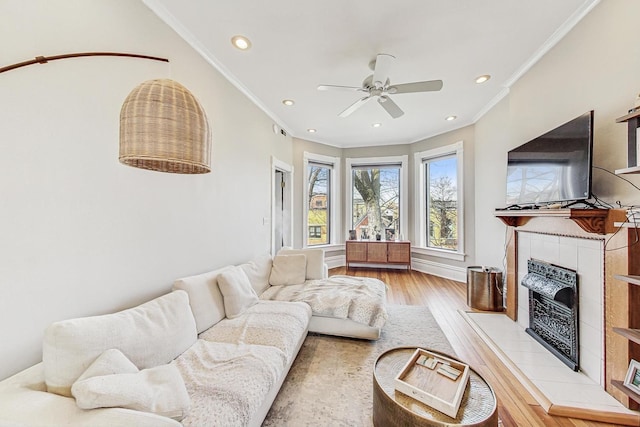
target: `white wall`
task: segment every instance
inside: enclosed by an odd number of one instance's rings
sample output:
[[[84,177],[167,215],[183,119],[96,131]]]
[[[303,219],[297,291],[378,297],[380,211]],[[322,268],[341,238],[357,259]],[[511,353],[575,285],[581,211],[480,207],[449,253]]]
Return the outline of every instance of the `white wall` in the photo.
[[[494,209],[505,205],[506,151],[515,147],[589,110],[595,110],[594,165],[612,171],[626,167],[626,124],[615,124],[615,119],[626,114],[633,105],[636,96],[640,91],[640,46],[632,35],[637,31],[640,2],[632,0],[607,0],[599,3],[579,24],[512,87],[508,96],[476,123],[476,225],[476,256],[478,264],[501,265],[504,254],[504,226],[493,215]],[[608,173],[593,169],[593,193],[610,203],[636,204],[640,202],[640,192],[627,183]],[[625,178],[639,186],[640,177],[626,175]]]
[[[92,57],[62,60],[0,73],[0,203],[0,379],[41,360],[42,331],[51,322],[67,318],[111,312],[126,308],[166,292],[176,278],[243,261],[270,250],[270,229],[261,219],[270,216],[270,156],[292,163],[292,139],[272,133],[270,119],[230,84],[140,2],[127,0],[29,0],[3,0],[0,9],[1,67],[43,55],[96,51],[132,52],[169,58],[169,64],[138,59]],[[213,137],[211,174],[191,176],[159,173],[127,167],[118,163],[119,110],[127,94],[138,84],[152,78],[172,78],[189,88],[202,103],[209,117]]]

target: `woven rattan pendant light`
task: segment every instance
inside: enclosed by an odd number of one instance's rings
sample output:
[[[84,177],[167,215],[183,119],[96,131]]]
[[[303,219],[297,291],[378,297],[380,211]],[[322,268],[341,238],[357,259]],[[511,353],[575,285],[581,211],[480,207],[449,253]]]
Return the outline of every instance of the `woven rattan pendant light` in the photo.
[[[211,136],[208,121],[204,110],[198,101],[184,86],[170,79],[158,79],[144,82],[138,86],[127,96],[122,107],[120,117],[120,140],[119,161],[124,164],[135,167],[163,172],[185,174],[200,174],[210,172],[210,154]]]

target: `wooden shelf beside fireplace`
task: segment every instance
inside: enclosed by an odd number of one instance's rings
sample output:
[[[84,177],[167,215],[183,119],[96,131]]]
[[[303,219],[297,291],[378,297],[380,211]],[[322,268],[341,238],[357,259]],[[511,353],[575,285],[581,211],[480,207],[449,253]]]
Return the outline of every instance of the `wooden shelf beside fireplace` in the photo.
[[[640,286],[640,276],[634,275],[614,275],[614,278],[627,283],[635,285]]]
[[[612,380],[611,382],[613,386],[619,390],[631,399],[637,403],[640,403],[640,395],[634,392],[625,386],[623,382],[618,380]]]
[[[616,236],[617,241],[610,241],[611,248],[626,247],[625,251],[617,251],[617,261],[613,266],[611,285],[607,290],[606,297],[610,303],[607,307],[607,323],[614,334],[607,335],[607,347],[611,357],[608,358],[606,375],[611,385],[611,389],[607,389],[612,395],[613,388],[628,398],[625,406],[636,410],[640,409],[640,396],[624,386],[622,380],[625,376],[631,359],[640,360],[640,314],[637,308],[640,304],[640,247],[631,243],[636,241],[636,232],[640,227],[626,223],[615,223],[622,228]]]
[[[631,341],[635,342],[636,344],[640,344],[640,329],[623,328],[617,327],[613,327],[612,330],[616,333],[622,336]]]

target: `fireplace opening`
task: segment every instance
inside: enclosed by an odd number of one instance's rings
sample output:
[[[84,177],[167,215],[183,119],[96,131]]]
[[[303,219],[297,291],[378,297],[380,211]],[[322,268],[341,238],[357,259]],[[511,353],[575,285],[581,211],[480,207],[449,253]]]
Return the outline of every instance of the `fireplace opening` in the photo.
[[[522,281],[522,285],[529,289],[529,326],[525,331],[568,366],[575,371],[579,370],[578,298],[577,273],[572,270],[536,260],[528,260],[528,267],[527,274]]]

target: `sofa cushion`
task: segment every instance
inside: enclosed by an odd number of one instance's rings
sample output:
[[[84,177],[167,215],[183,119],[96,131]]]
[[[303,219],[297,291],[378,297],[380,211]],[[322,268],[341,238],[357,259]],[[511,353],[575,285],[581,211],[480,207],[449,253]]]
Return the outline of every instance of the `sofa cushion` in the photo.
[[[43,361],[47,391],[71,397],[71,386],[81,375],[106,349],[117,348],[141,370],[170,362],[196,342],[197,338],[195,321],[190,307],[187,292],[175,291],[133,308],[106,315],[67,320],[54,323],[46,329],[43,344]]]
[[[269,277],[272,267],[272,260],[270,254],[266,254],[256,258],[250,262],[239,265],[239,267],[243,269],[247,276],[255,292],[259,295],[270,286],[269,283]]]
[[[273,346],[283,351],[289,364],[297,353],[298,347],[306,335],[312,312],[308,304],[300,302],[261,301],[245,311],[244,315],[233,319],[224,319],[200,335],[199,338],[207,341],[237,344],[247,344]]]
[[[296,285],[304,283],[306,279],[306,256],[302,254],[293,254],[291,255],[277,255],[273,260],[273,264],[269,280],[269,282],[272,286],[287,285]]]
[[[189,410],[190,400],[184,382],[176,366],[169,364],[165,364],[133,373],[119,373],[106,375],[82,377],[72,385],[72,392],[78,406],[83,409],[118,407],[153,413],[178,420],[182,420]]]
[[[216,270],[201,274],[187,277],[176,280],[173,285],[173,290],[183,290],[188,293],[190,305],[195,319],[198,333],[205,331],[213,325],[226,317],[224,306],[223,298],[219,288],[217,279],[220,273],[230,267],[224,267]]]
[[[154,414],[122,408],[104,408],[86,411],[78,407],[74,399],[25,387],[21,387],[10,390],[0,390],[0,424],[4,427],[42,427],[46,426],[53,427],[64,426],[69,427],[114,427],[118,426],[153,427],[184,427],[179,422],[170,418]]]
[[[271,346],[249,345],[237,345],[200,340],[173,362],[178,368],[183,378],[191,400],[191,408],[188,416],[181,421],[184,427],[218,426],[222,427],[255,425],[254,416],[272,390],[279,385],[279,381],[285,373],[286,359],[281,350]]]
[[[287,255],[304,254],[306,257],[306,267],[305,278],[308,280],[316,280],[325,278],[325,269],[324,250],[316,248],[312,249],[306,248],[297,250],[291,249],[281,249],[278,253],[278,255]]]
[[[229,318],[234,318],[240,316],[246,310],[253,305],[257,303],[259,299],[256,293],[253,289],[245,272],[239,267],[232,267],[222,272],[218,278],[219,285],[223,298],[226,315]]]

